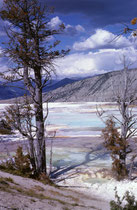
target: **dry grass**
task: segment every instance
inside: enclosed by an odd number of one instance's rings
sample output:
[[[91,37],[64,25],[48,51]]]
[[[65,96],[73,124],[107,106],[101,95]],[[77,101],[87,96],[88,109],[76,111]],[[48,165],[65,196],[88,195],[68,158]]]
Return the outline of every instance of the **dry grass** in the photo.
[[[64,194],[57,191],[49,190],[50,193],[55,196],[63,197],[72,199],[74,201],[79,203],[79,199],[75,197],[74,197],[71,195],[64,195]]]
[[[45,191],[46,193],[45,189],[40,186],[34,186],[34,189],[24,189],[20,186],[17,186],[17,185],[13,180],[12,178],[5,178],[1,177],[0,180],[0,190],[6,192],[11,193],[14,195],[21,193],[19,194],[25,196],[32,198],[29,200],[32,202],[36,202],[35,198],[36,199],[43,200],[48,200],[48,203],[52,206],[56,206],[58,202],[59,203],[64,206],[63,208],[64,210],[71,209],[73,208],[71,207],[77,207],[77,206],[81,207],[85,207],[84,205],[80,205],[79,203],[79,199],[72,197],[74,196],[68,195],[68,196],[56,191],[50,190],[50,193],[52,193],[52,196],[48,196],[44,194]],[[69,202],[62,199],[64,198],[63,197],[70,198],[74,201]],[[89,208],[92,208],[97,209],[93,206]],[[55,197],[57,196],[61,197],[59,198]],[[70,208],[68,207],[66,206],[70,206]],[[42,191],[43,193],[41,193]]]
[[[47,196],[43,193],[36,192],[39,191],[44,191],[44,188],[43,188],[39,186],[35,186],[35,190],[33,189],[23,189],[20,185],[20,187],[16,185],[16,184],[13,180],[12,178],[5,178],[1,177],[0,180],[0,190],[5,192],[9,192],[15,194],[16,194],[16,192],[21,194],[22,195],[30,197],[39,199],[40,200],[45,200],[54,201],[58,202],[63,205],[70,205],[75,206],[79,205],[77,203],[73,203],[71,204],[60,199],[53,197]],[[12,183],[12,185],[9,184]],[[34,202],[36,201],[34,200],[33,200]]]
[[[35,180],[26,178],[25,179],[21,177],[8,174],[1,172],[0,177],[0,190],[1,194],[0,195],[2,198],[3,202],[3,206],[10,207],[13,205],[15,208],[22,209],[27,209],[32,208],[33,205],[34,209],[35,209],[36,205],[38,209],[39,205],[41,205],[43,209],[46,204],[47,206],[47,210],[56,208],[61,210],[82,209],[98,209],[100,208],[96,208],[96,199],[84,195],[80,193],[78,193],[69,189],[66,189],[62,187],[58,187],[58,188],[52,186],[46,185],[46,186],[39,182]],[[13,201],[12,203],[8,202],[8,198]],[[28,204],[28,207],[24,206]],[[21,202],[24,201],[24,203]],[[13,204],[15,203],[16,205]]]
[[[45,189],[43,187],[36,185],[34,186],[34,190],[39,191],[45,191]]]
[[[0,128],[0,134],[3,135],[9,135],[14,134],[11,130],[5,129]]]

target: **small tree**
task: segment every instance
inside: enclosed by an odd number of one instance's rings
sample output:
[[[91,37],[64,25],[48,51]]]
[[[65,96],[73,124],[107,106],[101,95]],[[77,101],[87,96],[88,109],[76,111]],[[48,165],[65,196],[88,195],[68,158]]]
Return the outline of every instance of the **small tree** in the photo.
[[[50,21],[49,16],[51,12],[47,6],[43,7],[39,4],[37,0],[3,0],[3,7],[0,12],[0,16],[4,21],[8,21],[9,23],[6,30],[8,39],[7,43],[5,43],[4,55],[6,55],[12,62],[12,67],[9,68],[8,71],[3,73],[3,77],[11,81],[23,80],[25,86],[29,92],[31,97],[32,102],[34,106],[34,112],[36,131],[36,143],[31,145],[32,153],[30,154],[35,166],[37,174],[46,173],[46,164],[45,139],[44,128],[45,118],[43,110],[43,97],[42,92],[43,88],[47,85],[47,81],[51,79],[53,71],[55,73],[54,64],[54,60],[63,56],[69,51],[64,50],[60,51],[57,49],[53,49],[59,44],[58,40],[51,39],[52,35],[53,36],[63,32],[64,24],[60,25],[59,29],[57,30],[51,28],[49,22]],[[35,159],[32,154],[35,152]],[[18,122],[19,124],[22,122]]]
[[[135,75],[134,71],[129,70],[129,65],[131,65],[131,63],[127,61],[126,57],[124,55],[123,58],[122,63],[124,64],[124,68],[121,73],[121,76],[119,82],[119,86],[116,88],[117,87],[113,86],[113,94],[118,106],[120,114],[120,119],[113,115],[114,119],[117,121],[120,126],[121,131],[120,133],[120,137],[124,147],[123,148],[121,158],[120,158],[123,163],[124,168],[127,164],[126,161],[127,157],[127,154],[132,152],[133,148],[131,150],[131,138],[132,140],[137,131],[137,115],[136,115],[133,110],[135,102],[136,104],[137,98],[137,94],[136,96],[137,88],[137,79]],[[134,151],[136,146],[134,141]]]
[[[7,123],[14,129],[19,131],[22,135],[22,136],[26,138],[28,142],[28,152],[30,157],[30,161],[35,174],[37,173],[36,162],[37,162],[36,147],[36,133],[37,129],[34,122],[35,112],[33,108],[33,105],[30,105],[28,96],[24,96],[21,100],[18,99],[14,105],[8,106],[3,114],[3,116],[6,120]]]
[[[110,152],[111,150],[111,155],[113,160],[113,164],[112,168],[115,172],[115,176],[119,179],[123,179],[124,177],[128,175],[131,177],[128,178],[131,178],[132,166],[133,168],[133,162],[136,157],[136,155],[134,155],[131,159],[131,165],[130,170],[128,169],[127,164],[127,155],[132,152],[133,148],[132,146],[131,148],[131,138],[133,142],[133,138],[136,133],[137,129],[137,115],[133,112],[134,105],[137,100],[136,92],[137,90],[137,80],[133,70],[129,70],[128,67],[131,64],[126,62],[126,60],[125,56],[123,56],[123,60],[124,68],[119,74],[119,79],[118,84],[116,80],[112,80],[112,88],[113,100],[117,102],[118,107],[120,115],[120,118],[116,117],[116,115],[112,115],[111,118],[106,121],[106,127],[103,131],[103,136],[105,140],[105,146]],[[116,129],[114,120],[116,121],[120,129],[120,132],[118,132],[117,127]],[[101,118],[105,112],[102,110],[99,114]],[[134,151],[135,149],[135,141],[134,143]]]
[[[31,168],[30,158],[29,154],[24,155],[23,152],[22,147],[19,146],[17,149],[16,154],[14,157],[14,161],[15,161],[14,165],[14,169],[18,171],[18,173],[23,174],[21,175],[25,175],[32,176],[33,168]]]
[[[136,202],[135,197],[134,195],[129,193],[129,191],[126,191],[126,192],[122,198],[120,198],[117,192],[116,187],[115,189],[115,195],[116,201],[113,201],[115,200],[110,201],[110,209],[113,210],[136,210],[137,208],[137,200]],[[123,201],[126,201],[126,204],[124,205],[123,206]]]
[[[124,138],[123,140],[115,125],[115,123],[112,118],[110,118],[106,121],[106,125],[105,129],[102,130],[103,136],[104,140],[105,138],[104,146],[108,149],[106,150],[110,151],[113,162],[112,165],[112,170],[117,180],[120,180],[126,177],[128,173],[125,162],[123,164],[123,158],[125,161],[125,155],[127,155],[130,151],[130,147],[127,142],[126,142]],[[124,154],[124,158],[123,156]]]

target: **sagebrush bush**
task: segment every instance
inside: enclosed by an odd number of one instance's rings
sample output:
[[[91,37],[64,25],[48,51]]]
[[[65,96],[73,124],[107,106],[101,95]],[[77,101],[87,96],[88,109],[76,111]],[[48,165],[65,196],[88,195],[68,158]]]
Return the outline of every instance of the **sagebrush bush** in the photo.
[[[14,157],[15,162],[15,166],[16,170],[17,170],[22,174],[29,174],[27,175],[31,174],[30,175],[32,174],[32,170],[33,170],[31,166],[30,159],[30,158],[29,154],[23,154],[23,151],[21,146],[20,145],[17,149],[16,154]]]
[[[10,135],[14,133],[11,131],[11,130],[0,128],[0,134],[3,135]]]
[[[19,175],[28,177],[32,177],[33,175],[33,168],[31,167],[30,158],[29,154],[24,154],[21,146],[20,145],[17,149],[15,156],[14,155],[13,160],[8,160],[0,165],[0,169],[3,170],[8,171],[6,172],[13,173]]]
[[[116,201],[112,200],[110,203],[110,209],[113,210],[137,210],[137,201],[135,201],[135,197],[134,195],[129,193],[129,192],[128,190],[122,198],[119,197],[119,196],[116,189],[115,190],[115,195]],[[124,206],[123,204],[123,200],[124,201],[126,202]]]
[[[122,164],[120,159],[116,158],[114,159],[113,157],[112,170],[113,174],[115,178],[119,181],[125,178],[126,177],[127,177],[128,172],[126,166]]]
[[[24,154],[21,146],[20,145],[17,149],[16,153],[12,160],[11,159],[4,162],[0,164],[0,170],[6,171],[6,172],[14,174],[25,177],[29,178],[33,178],[38,180],[45,184],[56,186],[45,173],[37,174],[35,174],[33,167],[32,167],[30,158],[29,154]]]

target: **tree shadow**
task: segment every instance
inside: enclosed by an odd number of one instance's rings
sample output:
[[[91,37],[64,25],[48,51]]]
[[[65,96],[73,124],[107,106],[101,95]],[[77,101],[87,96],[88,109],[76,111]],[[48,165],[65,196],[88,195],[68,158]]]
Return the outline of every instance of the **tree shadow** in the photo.
[[[51,179],[58,179],[61,175],[65,175],[68,172],[78,167],[85,165],[90,162],[100,159],[106,159],[106,157],[109,153],[105,150],[104,149],[102,146],[99,146],[95,149],[89,148],[92,149],[88,152],[86,154],[84,158],[84,159],[85,160],[80,163],[70,164],[72,165],[61,167],[62,166],[57,166],[57,168],[56,169],[52,171],[50,175]],[[96,155],[94,154],[94,156],[92,159],[90,155],[92,154],[95,153],[96,153]]]

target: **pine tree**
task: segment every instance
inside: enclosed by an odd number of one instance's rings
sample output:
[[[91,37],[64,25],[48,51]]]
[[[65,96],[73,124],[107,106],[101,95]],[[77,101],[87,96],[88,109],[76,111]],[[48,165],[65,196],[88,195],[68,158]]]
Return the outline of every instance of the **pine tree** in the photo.
[[[12,62],[12,67],[8,69],[8,73],[3,74],[3,77],[11,81],[23,80],[25,86],[29,92],[34,106],[36,129],[36,144],[34,144],[34,141],[31,141],[30,150],[31,159],[33,159],[35,163],[35,170],[37,174],[46,173],[46,150],[44,128],[44,123],[46,118],[43,111],[43,99],[42,90],[47,84],[55,70],[54,65],[54,60],[63,56],[65,56],[68,51],[63,50],[59,51],[59,50],[55,48],[59,43],[58,39],[51,43],[51,37],[63,32],[64,26],[65,25],[61,24],[58,30],[52,29],[49,24],[51,11],[47,6],[41,6],[37,0],[3,0],[3,7],[0,12],[0,16],[4,21],[8,21],[8,28],[6,29],[8,40],[4,46],[4,53]]]

